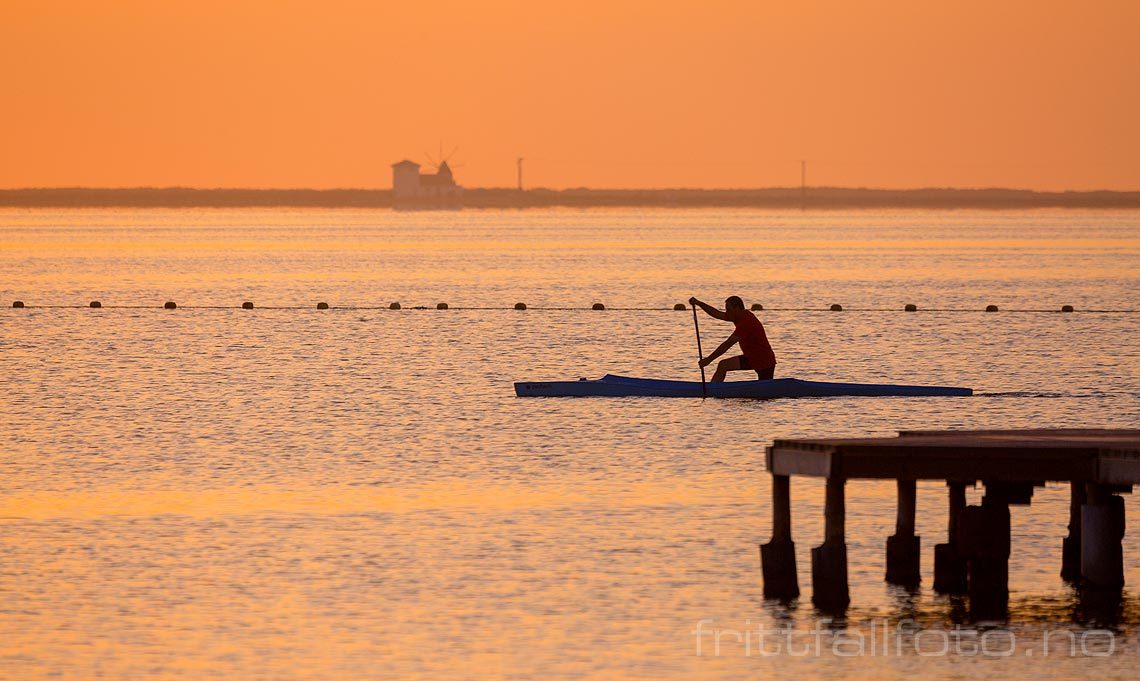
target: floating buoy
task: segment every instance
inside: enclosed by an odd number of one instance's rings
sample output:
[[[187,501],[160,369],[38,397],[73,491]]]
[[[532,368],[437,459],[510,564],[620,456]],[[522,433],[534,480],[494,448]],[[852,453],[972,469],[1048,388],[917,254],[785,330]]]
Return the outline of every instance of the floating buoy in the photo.
[[[527,305],[523,302],[519,302],[514,305],[514,309],[517,310],[525,310],[527,309]]]
[[[400,310],[401,306],[399,302],[394,302],[389,305],[389,309],[394,310]]]
[[[753,303],[750,309],[753,311],[761,311],[764,309],[762,304],[758,303]]]
[[[917,311],[917,306],[914,304],[906,304],[904,308],[905,311],[909,312],[913,312]]]
[[[687,309],[684,303],[677,303],[673,306],[673,310],[678,311],[683,311]]]
[[[318,310],[325,310],[329,309],[329,306],[327,302],[318,302],[316,306]]]
[[[448,304],[444,302],[441,302],[436,304],[436,309],[441,310],[446,310],[449,308]]]
[[[242,309],[251,310],[249,309],[254,309],[254,305],[251,301],[247,301],[242,303]]]
[[[90,308],[101,308],[102,306],[100,301],[92,301],[88,304]]]
[[[837,312],[839,311],[843,311],[843,307],[840,304],[836,303],[837,304],[832,304],[830,307],[830,311]]]
[[[164,305],[164,309],[172,310],[177,308],[177,304],[175,302],[171,301],[167,301]]]
[[[591,306],[593,310],[604,310],[606,309],[603,303],[595,303]]]
[[[999,310],[998,306],[991,304],[985,308],[986,313],[987,312],[995,312],[999,311]]]
[[[1075,308],[1071,305],[1063,305],[1061,309],[1062,312],[1073,312]]]
[[[12,307],[15,308],[24,308],[25,306],[24,302],[22,301],[17,301],[19,300],[12,302]]]

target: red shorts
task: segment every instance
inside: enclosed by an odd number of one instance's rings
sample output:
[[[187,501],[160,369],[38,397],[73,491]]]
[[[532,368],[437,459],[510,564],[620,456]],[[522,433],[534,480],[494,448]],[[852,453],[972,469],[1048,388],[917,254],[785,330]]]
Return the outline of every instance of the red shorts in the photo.
[[[739,358],[739,362],[742,369],[751,369],[756,371],[761,380],[768,380],[774,378],[774,367],[770,367],[756,370],[746,356],[742,355]]]

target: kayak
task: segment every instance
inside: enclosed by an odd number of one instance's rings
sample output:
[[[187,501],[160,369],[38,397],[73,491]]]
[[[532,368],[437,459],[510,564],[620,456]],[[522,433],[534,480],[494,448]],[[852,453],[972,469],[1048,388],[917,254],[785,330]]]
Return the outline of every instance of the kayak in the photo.
[[[958,387],[845,383],[810,381],[788,378],[766,380],[732,381],[706,384],[708,397],[766,399],[857,396],[864,397],[917,397],[972,396],[973,389]],[[703,397],[702,382],[635,378],[607,374],[599,379],[588,380],[544,382],[518,382],[514,383],[516,395],[520,397],[590,397],[595,396],[618,397]]]

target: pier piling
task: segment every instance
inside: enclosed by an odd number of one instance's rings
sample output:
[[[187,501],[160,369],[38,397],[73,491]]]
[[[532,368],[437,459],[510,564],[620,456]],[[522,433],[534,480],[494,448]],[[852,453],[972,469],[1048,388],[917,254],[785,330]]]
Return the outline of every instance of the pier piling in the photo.
[[[798,597],[800,592],[799,588],[794,544],[791,532],[790,478],[786,475],[778,475],[772,474],[772,509],[773,527],[770,542],[760,545],[764,597],[787,601]]]
[[[916,480],[897,480],[898,502],[895,534],[887,538],[886,549],[886,582],[907,587],[916,587],[920,582],[921,537],[915,535],[916,495]]]
[[[966,482],[948,481],[948,543],[935,545],[934,558],[934,588],[937,592],[949,594],[960,594],[967,592],[967,563],[960,550],[958,539],[961,516],[966,506]]]
[[[1063,540],[1061,576],[1064,580],[1072,582],[1079,582],[1081,574],[1081,542],[1082,508],[1086,501],[1086,481],[1071,481],[1071,494],[1069,511],[1068,534]]]
[[[968,589],[971,613],[976,617],[1003,617],[1008,607],[1008,565],[1011,548],[1010,514],[1008,501],[1002,494],[991,494],[987,491],[980,506],[967,506],[962,516],[959,543],[967,559],[968,579]]]
[[[848,581],[847,550],[845,539],[845,478],[841,475],[833,474],[827,478],[825,505],[825,537],[821,545],[812,549],[812,568],[813,604],[822,610],[831,611],[841,611],[846,609],[850,602]]]
[[[1101,590],[1120,590],[1124,583],[1122,541],[1125,529],[1125,515],[1123,499],[1112,493],[1111,486],[1089,482],[1086,486],[1086,502],[1081,506],[1080,557],[1080,579],[1082,587]]]

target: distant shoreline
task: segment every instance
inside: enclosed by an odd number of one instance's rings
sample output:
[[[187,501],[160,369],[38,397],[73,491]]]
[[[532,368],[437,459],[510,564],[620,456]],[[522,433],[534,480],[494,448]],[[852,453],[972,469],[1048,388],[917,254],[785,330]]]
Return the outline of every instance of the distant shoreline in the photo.
[[[798,188],[732,189],[637,189],[621,190],[581,188],[558,190],[542,189],[464,188],[463,208],[638,207],[687,208],[781,208],[838,209],[864,208],[1003,209],[1036,208],[1140,208],[1140,191],[1082,191],[1048,192],[1006,189],[954,189],[936,188],[903,190],[823,187],[809,187],[803,192]],[[262,207],[389,208],[393,205],[390,189],[204,189],[182,188],[29,188],[25,189],[0,189],[0,207],[49,208],[229,208]]]

